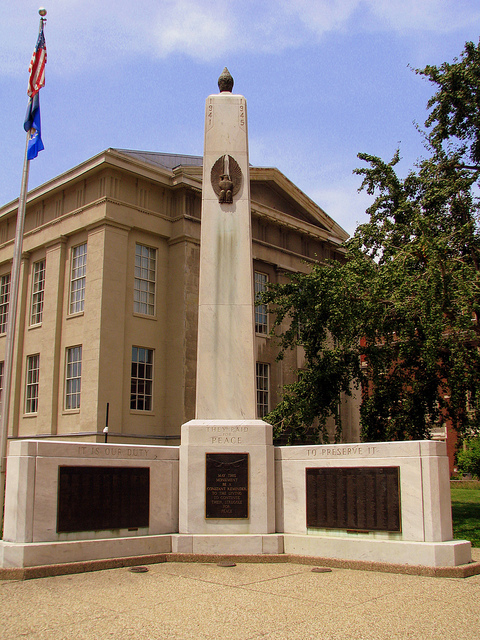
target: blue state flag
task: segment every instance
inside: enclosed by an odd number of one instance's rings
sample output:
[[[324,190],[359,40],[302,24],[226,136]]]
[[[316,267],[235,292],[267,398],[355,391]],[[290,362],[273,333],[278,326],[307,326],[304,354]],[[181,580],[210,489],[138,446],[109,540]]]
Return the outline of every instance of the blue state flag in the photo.
[[[37,92],[30,100],[28,106],[24,124],[25,131],[30,132],[30,137],[28,143],[27,156],[27,160],[31,160],[37,157],[39,151],[43,150],[44,146],[41,137],[41,121],[40,114],[39,93]]]

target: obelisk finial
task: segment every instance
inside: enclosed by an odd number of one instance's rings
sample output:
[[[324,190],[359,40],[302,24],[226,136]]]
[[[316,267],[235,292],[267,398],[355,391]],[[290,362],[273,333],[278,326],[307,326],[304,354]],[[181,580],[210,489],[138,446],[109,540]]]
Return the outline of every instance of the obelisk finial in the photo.
[[[233,87],[234,83],[234,80],[226,66],[218,79],[218,85],[220,92],[232,92]]]

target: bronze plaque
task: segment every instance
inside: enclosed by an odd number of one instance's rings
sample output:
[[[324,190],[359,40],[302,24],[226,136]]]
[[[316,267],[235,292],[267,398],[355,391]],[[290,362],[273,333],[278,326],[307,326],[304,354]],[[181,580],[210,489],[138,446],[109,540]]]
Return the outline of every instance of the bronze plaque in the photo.
[[[341,468],[306,468],[306,477],[307,527],[311,528],[344,529],[355,531],[380,531],[401,532],[400,498],[399,467],[343,467]]]
[[[249,453],[221,453],[206,453],[206,518],[221,518],[244,519],[249,517],[248,499]]]
[[[133,529],[149,526],[149,468],[81,466],[59,466],[59,474],[57,508],[57,532],[73,532],[115,529]]]

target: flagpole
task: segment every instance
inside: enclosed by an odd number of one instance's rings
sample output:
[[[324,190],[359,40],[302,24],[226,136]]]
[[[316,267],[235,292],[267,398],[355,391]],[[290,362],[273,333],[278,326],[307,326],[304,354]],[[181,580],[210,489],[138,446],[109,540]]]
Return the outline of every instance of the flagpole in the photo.
[[[15,335],[21,263],[28,184],[29,173],[28,146],[32,130],[27,131],[21,187],[19,199],[12,265],[8,311],[3,378],[3,394],[0,413],[0,529],[3,538],[4,507],[6,476],[8,429],[13,366],[14,343]],[[40,19],[39,33],[44,27],[46,9],[39,9]]]

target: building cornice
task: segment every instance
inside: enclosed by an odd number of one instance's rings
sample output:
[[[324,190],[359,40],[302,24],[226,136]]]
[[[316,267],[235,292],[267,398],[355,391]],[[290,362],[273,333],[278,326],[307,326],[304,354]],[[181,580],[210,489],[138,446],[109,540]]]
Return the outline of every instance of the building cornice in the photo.
[[[335,245],[337,251],[342,251],[342,247],[343,239],[311,223],[302,221],[295,217],[252,200],[252,216],[268,221],[271,224],[294,231],[303,235]]]
[[[268,262],[272,265],[279,265],[278,259],[269,261],[263,256],[261,257],[255,254],[255,245],[261,246],[271,251],[279,252],[283,254],[289,255],[301,261],[312,265],[325,262],[318,258],[313,258],[276,245],[256,238],[252,238],[253,254],[253,259],[262,262]],[[282,270],[288,270],[293,273],[296,269],[280,266],[278,267]]]
[[[63,190],[71,183],[83,179],[104,168],[114,168],[136,173],[146,179],[151,179],[157,182],[163,183],[167,186],[173,186],[173,172],[164,168],[152,166],[117,152],[112,149],[107,149],[99,154],[29,191],[27,198],[27,205],[31,205],[37,200],[52,196],[56,192]],[[0,208],[0,218],[15,213],[18,207],[18,198]]]
[[[273,167],[250,167],[250,179],[254,181],[261,181],[273,183],[283,191],[285,195],[290,196],[294,202],[300,205],[309,214],[330,232],[333,236],[337,236],[341,242],[345,241],[349,236],[347,232],[339,225],[317,204],[311,199],[292,182],[280,171]]]
[[[28,192],[27,201],[29,206],[56,193],[65,189],[70,183],[87,178],[104,169],[115,169],[135,174],[143,179],[167,186],[173,189],[188,188],[201,193],[203,167],[191,165],[176,166],[173,170],[152,164],[117,150],[110,148]],[[312,222],[304,221],[296,217],[253,201],[251,206],[258,214],[271,220],[280,219],[285,226],[318,237],[340,246],[348,237],[347,232],[339,225],[318,205],[303,192],[280,171],[273,167],[250,167],[250,182],[267,183],[281,196],[292,202],[293,206],[303,209],[307,217],[311,217]],[[18,205],[18,199],[0,207],[0,219],[15,215]],[[94,206],[99,203],[97,199],[86,206]],[[78,213],[87,207],[83,207],[70,213]]]

